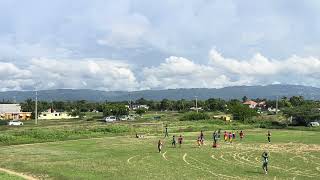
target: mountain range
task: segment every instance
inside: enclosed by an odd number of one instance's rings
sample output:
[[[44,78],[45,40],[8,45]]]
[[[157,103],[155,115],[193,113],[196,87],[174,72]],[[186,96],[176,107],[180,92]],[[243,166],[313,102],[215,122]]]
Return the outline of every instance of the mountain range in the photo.
[[[304,96],[305,99],[320,100],[320,88],[296,85],[284,85],[276,84],[278,85],[254,86],[238,86],[219,88],[204,88],[182,89],[152,90],[130,91],[132,92],[124,91],[106,91],[86,89],[66,89],[44,90],[38,91],[38,99],[45,101],[73,101],[78,100],[97,101],[120,101],[135,100],[141,98],[152,100],[160,100],[165,98],[174,100],[181,99],[193,99],[197,97],[198,99],[219,98],[228,100],[229,99],[240,99],[244,96],[251,98],[261,98],[274,99],[278,96],[279,97],[285,96],[289,97],[294,96]],[[0,92],[0,100],[6,100],[20,102],[30,98],[35,99],[35,91],[6,91],[4,92]]]

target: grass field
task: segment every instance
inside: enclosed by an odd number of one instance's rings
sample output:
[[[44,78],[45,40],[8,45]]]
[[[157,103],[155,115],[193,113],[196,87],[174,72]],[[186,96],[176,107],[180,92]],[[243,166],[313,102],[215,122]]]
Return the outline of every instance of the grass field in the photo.
[[[184,132],[185,142],[181,148],[174,148],[170,146],[171,138],[166,138],[163,153],[158,153],[156,144],[160,136],[147,136],[141,139],[137,139],[130,136],[102,137],[97,138],[22,145],[0,146],[1,155],[0,160],[0,167],[32,175],[41,179],[297,179],[320,179],[320,132],[314,131],[280,130],[272,130],[272,144],[266,143],[265,129],[251,129],[245,131],[246,137],[242,142],[236,141],[232,144],[220,143],[220,147],[215,149],[211,148],[211,132],[205,132],[206,145],[198,149],[195,140],[199,133],[191,132]],[[261,166],[261,155],[264,150],[270,151],[269,175],[263,174]],[[0,179],[7,179],[5,175],[0,173]]]
[[[0,179],[7,180],[22,180],[24,179],[16,176],[11,175],[1,172],[0,173]]]

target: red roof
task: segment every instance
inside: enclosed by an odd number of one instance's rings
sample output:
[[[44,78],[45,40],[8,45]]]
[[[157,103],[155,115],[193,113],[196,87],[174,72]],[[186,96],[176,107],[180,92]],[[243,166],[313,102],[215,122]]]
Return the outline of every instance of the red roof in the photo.
[[[249,100],[247,101],[242,104],[249,105],[257,105],[257,103],[251,100]]]

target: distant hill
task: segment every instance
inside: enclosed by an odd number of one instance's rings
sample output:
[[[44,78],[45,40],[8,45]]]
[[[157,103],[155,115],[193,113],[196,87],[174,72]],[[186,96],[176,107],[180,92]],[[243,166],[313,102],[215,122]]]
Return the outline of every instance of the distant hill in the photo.
[[[245,96],[252,98],[261,98],[274,99],[278,96],[280,97],[285,96],[290,97],[295,95],[299,95],[303,96],[307,99],[320,100],[320,88],[295,85],[269,85],[265,86],[241,86],[227,87],[218,89],[212,88],[179,89],[157,90],[148,90],[128,92],[126,91],[104,91],[85,89],[67,89],[45,90],[38,91],[38,96],[39,100],[51,101],[52,100],[72,101],[76,100],[99,101],[125,101],[130,99],[133,100],[141,98],[156,100],[160,100],[164,98],[177,100],[178,99],[194,99],[196,95],[200,99],[216,98],[229,99],[239,99]],[[8,100],[20,102],[30,98],[35,98],[35,93],[32,91],[7,91],[5,92],[0,92],[0,100]]]

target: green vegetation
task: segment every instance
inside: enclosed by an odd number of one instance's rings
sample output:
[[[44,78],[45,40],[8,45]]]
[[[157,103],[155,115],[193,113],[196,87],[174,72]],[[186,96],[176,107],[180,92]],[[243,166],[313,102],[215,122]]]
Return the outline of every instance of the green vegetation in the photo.
[[[33,121],[26,121],[23,126],[11,127],[4,125],[7,121],[0,121],[0,150],[2,154],[0,158],[0,167],[11,169],[20,172],[34,175],[42,179],[204,179],[212,179],[216,178],[229,179],[319,179],[320,139],[320,127],[310,127],[292,126],[289,116],[299,125],[305,125],[311,121],[320,119],[319,102],[305,100],[301,97],[283,98],[279,101],[280,113],[271,115],[266,111],[266,107],[273,107],[275,101],[266,101],[266,106],[259,109],[251,109],[243,104],[238,100],[225,101],[220,99],[210,99],[198,102],[199,106],[205,110],[201,112],[188,112],[190,108],[194,106],[194,101],[184,99],[176,101],[165,99],[161,101],[151,101],[140,99],[133,103],[140,104],[147,104],[151,111],[139,110],[134,111],[138,115],[134,121],[118,121],[114,123],[107,123],[102,121],[103,117],[111,115],[118,116],[129,114],[129,109],[125,106],[125,102],[112,103],[108,102],[94,103],[84,101],[66,102],[53,102],[54,107],[82,116],[78,119],[62,120],[40,120],[36,126]],[[232,145],[221,141],[218,149],[211,149],[212,132],[219,129],[223,131],[234,132],[239,136],[239,131],[244,129],[245,139],[240,142],[237,138]],[[171,138],[164,140],[164,149],[163,154],[157,153],[156,144],[159,139],[163,139],[164,126],[168,126],[169,135],[183,135],[185,139],[183,148],[170,148]],[[270,173],[266,175],[262,174],[260,158],[261,153],[266,150],[270,153]],[[200,131],[205,131],[205,146],[198,149],[195,143]],[[216,117],[232,113],[233,120],[229,122]],[[29,101],[22,105],[24,109],[32,111],[34,101]],[[271,129],[272,135],[272,144],[266,144],[266,132]],[[39,101],[40,109],[46,109],[50,104]],[[0,178],[9,176],[5,174],[0,173]],[[145,138],[135,138],[136,133]]]
[[[140,108],[136,110],[135,109],[136,114],[140,115],[140,116],[148,111],[144,108]]]
[[[24,179],[13,175],[10,175],[6,173],[0,171],[0,179],[5,180],[22,180]]]
[[[123,104],[117,104],[113,103],[115,104],[108,104],[104,105],[103,110],[103,114],[104,116],[108,116],[112,115],[115,116],[128,115],[129,113],[129,109]]]
[[[252,120],[253,117],[258,115],[256,111],[256,110],[250,108],[239,103],[238,103],[231,105],[229,111],[233,116],[234,119],[236,120],[240,120],[242,122],[248,121]]]
[[[182,117],[181,120],[184,121],[188,121],[201,120],[205,120],[210,119],[210,117],[207,113],[201,112],[200,113],[194,112],[187,112],[189,113],[185,113]]]
[[[232,145],[220,141],[220,147],[215,149],[211,148],[211,131],[205,132],[206,144],[202,148],[197,148],[195,141],[199,133],[181,133],[184,137],[184,143],[182,148],[170,148],[170,138],[164,140],[164,146],[163,153],[159,154],[156,148],[156,143],[158,139],[164,137],[147,137],[140,139],[134,138],[133,136],[117,137],[108,137],[93,139],[79,140],[37,144],[25,146],[21,145],[13,146],[4,146],[0,147],[2,154],[0,158],[0,166],[8,168],[20,172],[31,174],[40,177],[44,177],[52,179],[213,179],[217,178],[232,179],[294,179],[319,179],[320,175],[318,169],[318,160],[320,157],[320,141],[316,132],[310,132],[275,130],[272,131],[272,144],[266,143],[265,130],[257,129],[245,130],[245,138],[241,143],[237,138]],[[260,156],[265,149],[270,153],[269,168],[268,176],[262,173]],[[173,135],[169,128],[169,135]]]

